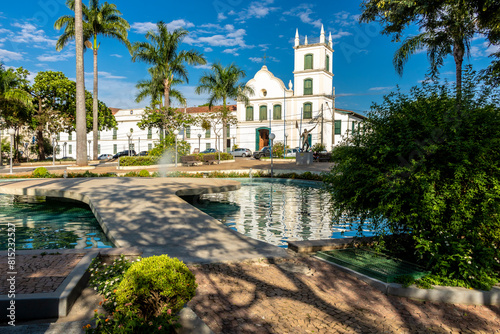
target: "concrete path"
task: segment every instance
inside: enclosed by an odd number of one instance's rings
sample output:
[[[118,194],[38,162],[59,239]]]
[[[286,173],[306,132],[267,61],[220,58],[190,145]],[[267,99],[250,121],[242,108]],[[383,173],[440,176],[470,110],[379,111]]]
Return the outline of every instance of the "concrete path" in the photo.
[[[176,195],[188,196],[206,193],[235,190],[240,188],[240,182],[222,179],[170,178],[77,178],[73,179],[36,179],[17,181],[0,181],[0,193],[9,194],[46,196],[67,198],[84,202],[90,206],[103,229],[112,240],[117,247],[136,247],[142,251],[144,256],[167,254],[172,257],[176,257],[187,263],[203,263],[233,261],[264,257],[281,257],[287,254],[285,250],[244,236],[224,226],[218,221],[195,208]]]

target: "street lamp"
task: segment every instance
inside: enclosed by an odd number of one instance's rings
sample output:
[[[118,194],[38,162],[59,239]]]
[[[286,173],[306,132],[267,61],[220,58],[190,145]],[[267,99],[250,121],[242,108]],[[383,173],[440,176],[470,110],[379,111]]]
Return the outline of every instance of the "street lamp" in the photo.
[[[131,138],[132,134],[131,132],[127,132],[127,134],[126,134],[128,138],[128,156],[131,156],[130,143]]]
[[[271,166],[271,178],[273,178],[273,141],[275,138],[275,134],[270,132],[269,137],[271,143],[270,148]]]
[[[52,139],[53,153],[53,161],[52,165],[55,165],[55,137],[56,136],[52,135]]]
[[[288,134],[286,133],[285,133],[284,137],[285,135],[284,150],[284,158],[286,158],[286,146]]]
[[[175,136],[175,167],[177,167],[178,154],[177,149],[177,136],[179,133],[179,132],[177,129],[173,131],[173,132]]]
[[[201,144],[200,146],[201,138],[201,134],[198,134],[199,144],[198,150],[199,149],[198,153],[202,152],[201,151]]]
[[[11,128],[8,132],[9,132],[10,136],[10,174],[13,174],[13,145],[15,130]]]

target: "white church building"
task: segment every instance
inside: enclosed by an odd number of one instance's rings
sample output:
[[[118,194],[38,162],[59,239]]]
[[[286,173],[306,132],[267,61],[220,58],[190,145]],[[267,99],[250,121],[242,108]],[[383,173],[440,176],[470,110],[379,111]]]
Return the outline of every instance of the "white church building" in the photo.
[[[358,129],[365,116],[348,110],[335,108],[335,89],[333,85],[333,53],[331,33],[327,41],[323,27],[321,29],[319,43],[308,44],[307,35],[301,45],[298,29],[295,38],[293,80],[287,86],[264,65],[246,85],[252,88],[254,93],[249,99],[249,105],[239,102],[235,105],[229,106],[239,122],[227,129],[227,146],[229,151],[234,145],[256,151],[269,144],[269,134],[273,133],[275,137],[274,142],[283,142],[290,147],[302,147],[301,136],[305,129],[311,131],[308,140],[310,147],[317,143],[323,144],[328,152]],[[150,150],[159,138],[157,130],[140,130],[137,126],[144,111],[140,109],[122,109],[113,111],[118,125],[117,129],[99,133],[99,154],[106,153],[114,154],[127,149],[129,142],[136,152]],[[192,153],[196,148],[202,151],[208,148],[222,148],[222,129],[205,130],[195,125],[180,130],[179,139],[184,139],[190,144]],[[60,149],[57,157],[68,156],[76,157],[75,134],[60,134],[58,142]],[[195,115],[202,115],[209,112],[208,107],[192,107],[178,110]],[[92,140],[92,133],[87,136]]]

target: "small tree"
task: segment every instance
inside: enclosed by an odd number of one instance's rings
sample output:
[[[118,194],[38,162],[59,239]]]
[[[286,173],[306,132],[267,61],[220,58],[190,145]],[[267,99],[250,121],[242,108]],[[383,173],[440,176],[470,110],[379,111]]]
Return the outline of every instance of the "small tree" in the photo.
[[[414,87],[409,96],[398,92],[386,96],[382,105],[374,104],[367,120],[363,131],[351,137],[349,145],[342,145],[333,150],[332,159],[335,164],[324,180],[330,191],[336,218],[357,217],[363,222],[370,221],[377,233],[406,234],[413,239],[415,246],[413,251],[434,274],[451,279],[459,279],[476,288],[488,289],[497,280],[500,240],[500,151],[500,101],[497,88],[482,86],[474,72],[467,68],[462,89],[461,111],[456,108],[456,92],[445,85],[424,83],[422,87]]]

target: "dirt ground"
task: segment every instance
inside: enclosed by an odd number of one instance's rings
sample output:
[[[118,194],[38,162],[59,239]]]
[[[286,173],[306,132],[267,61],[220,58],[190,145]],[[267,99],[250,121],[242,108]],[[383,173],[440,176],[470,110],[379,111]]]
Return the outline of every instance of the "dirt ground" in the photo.
[[[195,273],[199,287],[196,296],[188,304],[205,323],[216,333],[429,333],[500,333],[500,306],[477,306],[426,302],[385,295],[365,283],[325,262],[309,257],[255,261],[230,264],[214,264],[191,266],[191,270]]]

